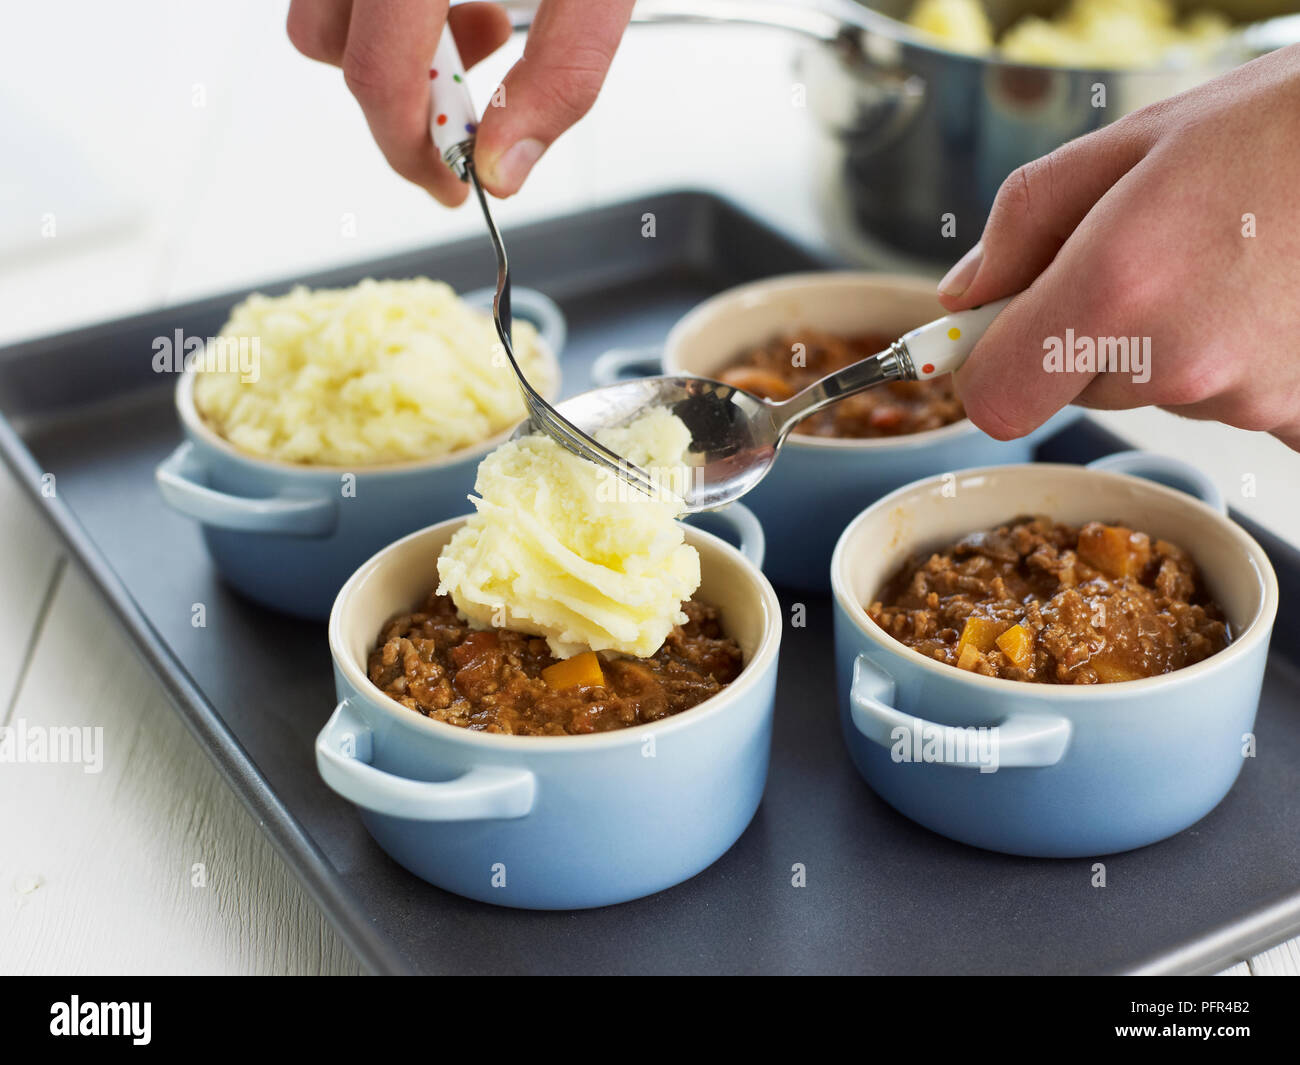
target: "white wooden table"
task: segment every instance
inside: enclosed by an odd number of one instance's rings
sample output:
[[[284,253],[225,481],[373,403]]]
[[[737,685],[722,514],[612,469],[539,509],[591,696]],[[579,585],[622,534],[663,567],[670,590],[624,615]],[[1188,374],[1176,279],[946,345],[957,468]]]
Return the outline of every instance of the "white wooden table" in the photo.
[[[30,150],[10,151],[0,181],[0,344],[234,287],[480,231],[477,214],[443,211],[388,172],[338,74],[296,56],[283,35],[284,4],[237,0],[205,6],[136,0],[128,20],[116,5],[80,2],[19,6],[8,13],[0,89],[0,142]],[[75,765],[0,765],[0,973],[351,973],[359,967],[195,744],[77,566],[65,559],[42,514],[0,466],[0,705],[6,724],[104,727],[104,769],[91,775]],[[504,224],[676,185],[716,188],[809,239],[819,239],[807,164],[808,114],[793,105],[792,40],[762,29],[636,30],[626,42],[599,105],[540,165],[523,197],[501,206]],[[1103,420],[1136,443],[1198,461],[1241,510],[1300,543],[1299,458],[1269,438],[1138,411]],[[1236,975],[1300,974],[1300,939],[1235,966]],[[516,42],[471,79],[482,100],[518,51]],[[1255,477],[1255,496],[1241,495],[1245,475]]]

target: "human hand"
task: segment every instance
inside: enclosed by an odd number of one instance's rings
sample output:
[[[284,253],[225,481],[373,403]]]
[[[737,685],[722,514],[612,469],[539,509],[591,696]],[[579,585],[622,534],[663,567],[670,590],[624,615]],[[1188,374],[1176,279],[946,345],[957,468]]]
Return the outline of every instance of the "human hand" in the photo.
[[[449,25],[467,69],[496,50],[511,34],[510,18],[498,4],[477,2],[448,7],[447,0],[292,0],[286,24],[291,43],[306,56],[341,67],[348,86],[360,104],[375,139],[393,169],[451,207],[464,201],[468,189],[441,160],[429,133],[428,68],[445,23]],[[530,29],[523,58],[509,71],[498,92],[505,105],[486,107],[476,135],[475,165],[483,185],[497,197],[515,194],[546,147],[591,109],[633,8],[633,0],[543,0]]]
[[[1293,46],[1247,64],[1210,83],[1135,113],[1014,171],[999,191],[981,241],[940,283],[940,300],[951,311],[1021,292],[986,332],[954,379],[972,422],[998,440],[1024,436],[1069,402],[1104,410],[1156,405],[1178,414],[1271,433],[1300,451],[1300,298],[1300,226],[1296,197],[1300,158],[1300,46]],[[1148,379],[1130,370],[1048,369],[1055,337],[1063,346],[1069,329],[1075,338],[1149,338]]]

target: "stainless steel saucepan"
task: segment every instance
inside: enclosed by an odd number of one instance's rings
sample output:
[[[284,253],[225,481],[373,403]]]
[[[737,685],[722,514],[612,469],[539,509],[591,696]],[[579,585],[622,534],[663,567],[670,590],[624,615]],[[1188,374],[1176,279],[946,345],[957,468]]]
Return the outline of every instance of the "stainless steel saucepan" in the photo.
[[[804,52],[799,63],[818,126],[817,191],[827,232],[847,250],[861,252],[876,239],[922,257],[952,261],[978,238],[1001,182],[1017,167],[1141,107],[1189,89],[1258,54],[1255,40],[1239,38],[1204,64],[1179,69],[1095,70],[1026,66],[991,57],[967,56],[939,49],[903,23],[915,0],[873,0],[848,6],[849,19],[833,44]],[[1027,13],[1049,14],[1065,5],[1059,0],[984,0],[998,32]],[[1236,21],[1264,19],[1298,7],[1294,0],[1245,0],[1194,5],[1221,9]],[[945,236],[944,221],[952,214],[956,237]]]

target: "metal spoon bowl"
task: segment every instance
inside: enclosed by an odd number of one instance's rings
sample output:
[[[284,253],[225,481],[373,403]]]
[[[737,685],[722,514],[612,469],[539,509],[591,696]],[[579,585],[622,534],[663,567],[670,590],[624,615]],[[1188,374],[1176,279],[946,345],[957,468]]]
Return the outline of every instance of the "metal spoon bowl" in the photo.
[[[675,471],[642,470],[622,459],[629,484],[648,481],[682,497],[687,513],[715,509],[743,496],[766,475],[777,455],[775,404],[729,385],[703,378],[662,376],[636,379],[596,389],[556,404],[556,409],[567,420],[590,437],[604,428],[624,425],[651,408],[665,408],[683,421],[693,440],[687,455],[689,478],[674,476]],[[531,421],[516,430],[515,437],[539,431]]]
[[[785,401],[773,402],[722,382],[694,376],[661,376],[632,379],[595,389],[556,404],[556,410],[566,420],[590,438],[603,429],[624,425],[651,408],[666,408],[686,425],[692,440],[687,456],[691,477],[668,479],[622,460],[619,475],[638,488],[648,481],[662,484],[681,497],[686,513],[715,509],[738,499],[758,484],[769,471],[790,431],[803,419],[841,399],[891,380],[926,380],[958,369],[1008,299],[939,319],[910,332],[881,352],[828,375]],[[530,420],[516,429],[515,437],[544,430]]]

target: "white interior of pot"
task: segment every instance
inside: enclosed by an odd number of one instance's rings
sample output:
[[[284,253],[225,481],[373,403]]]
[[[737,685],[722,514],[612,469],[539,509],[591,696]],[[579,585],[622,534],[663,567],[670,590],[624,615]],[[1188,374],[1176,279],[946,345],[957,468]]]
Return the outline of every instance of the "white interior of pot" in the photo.
[[[863,274],[802,275],[747,285],[711,299],[683,318],[670,334],[665,352],[666,371],[712,376],[745,350],[789,335],[796,342],[801,329],[811,329],[842,336],[880,332],[891,340],[946,313],[936,296],[933,280]]]

